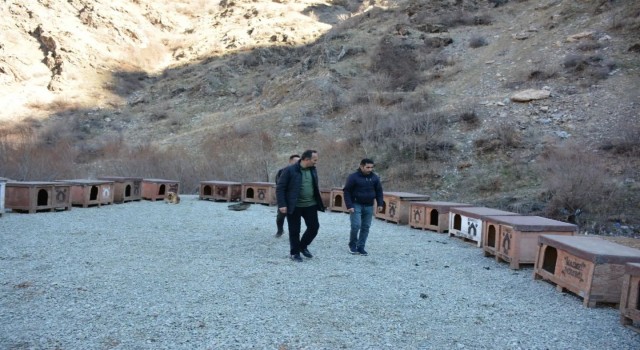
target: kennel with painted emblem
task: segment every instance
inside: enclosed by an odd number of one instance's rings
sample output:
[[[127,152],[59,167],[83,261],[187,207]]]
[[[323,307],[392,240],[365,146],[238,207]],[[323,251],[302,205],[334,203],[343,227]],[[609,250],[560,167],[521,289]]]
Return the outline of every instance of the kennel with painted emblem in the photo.
[[[538,248],[538,239],[541,234],[571,236],[576,234],[578,229],[576,225],[560,221],[550,219],[538,216],[486,216],[483,228],[482,248],[485,256],[494,256],[497,261],[503,261],[509,263],[510,269],[519,269],[521,264],[534,264]]]
[[[173,192],[179,195],[179,181],[175,180],[144,178],[142,182],[142,199],[154,201],[159,200],[164,200],[168,192]]]
[[[451,202],[427,201],[420,201],[411,203],[409,223],[410,227],[420,229],[433,231],[439,233],[443,233],[448,232],[449,226],[449,216],[450,208],[455,207],[468,207],[473,206],[470,204]]]
[[[402,192],[383,192],[383,210],[379,212],[375,211],[375,217],[386,221],[398,224],[405,225],[409,223],[410,211],[412,202],[426,201],[430,200],[430,196],[421,194]]]
[[[521,214],[485,207],[451,207],[449,214],[449,228],[448,233],[450,237],[455,237],[474,242],[478,247],[482,247],[482,233],[484,220],[488,216],[516,216]]]
[[[29,181],[19,182],[7,181],[5,191],[5,207],[13,212],[17,212],[34,213],[42,211],[71,210],[71,186],[67,183],[39,181]]]
[[[112,204],[114,199],[114,182],[106,180],[74,179],[69,180],[59,180],[58,182],[66,183],[71,185],[71,202],[73,206],[79,206],[84,208],[92,206],[99,206]]]
[[[270,205],[277,205],[276,191],[276,187],[275,183],[267,182],[247,182],[242,184],[242,201],[244,202],[261,204]]]
[[[131,177],[109,176],[98,177],[99,181],[100,180],[114,181],[113,196],[113,203],[123,203],[133,201],[140,201],[142,198],[142,185],[143,177]]]
[[[627,263],[625,266],[625,274],[623,277],[620,305],[620,312],[621,314],[620,323],[640,333],[640,263]]]
[[[233,202],[240,201],[242,197],[242,183],[238,182],[212,180],[208,181],[201,181],[200,184],[199,199],[203,200],[207,200],[229,202]]]
[[[627,263],[640,263],[640,250],[632,248],[592,236],[578,236],[540,235],[533,275],[534,279],[542,279],[555,284],[558,291],[569,291],[582,298],[584,307],[593,307],[599,304],[620,304],[623,281]]]

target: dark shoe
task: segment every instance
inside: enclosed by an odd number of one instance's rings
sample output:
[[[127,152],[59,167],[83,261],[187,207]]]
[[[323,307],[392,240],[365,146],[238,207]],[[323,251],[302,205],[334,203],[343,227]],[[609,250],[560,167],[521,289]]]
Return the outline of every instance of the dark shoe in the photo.
[[[364,249],[365,248],[358,248],[357,251],[360,255],[365,256],[369,255],[368,254]]]
[[[290,255],[290,259],[293,261],[298,262],[303,262],[303,260],[300,255],[301,254],[296,254],[294,255]]]
[[[307,250],[306,248],[301,250],[301,254],[307,258],[313,258],[313,256],[308,249]]]
[[[359,254],[358,250],[354,247],[349,247],[349,249],[350,253],[355,255]]]
[[[279,229],[275,235],[276,238],[278,238],[282,236],[284,232],[284,231],[280,229],[280,231]]]

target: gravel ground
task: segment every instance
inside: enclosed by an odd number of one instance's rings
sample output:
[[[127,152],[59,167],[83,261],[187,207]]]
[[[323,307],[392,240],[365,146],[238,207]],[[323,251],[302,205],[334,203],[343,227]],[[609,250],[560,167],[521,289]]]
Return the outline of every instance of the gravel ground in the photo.
[[[620,325],[618,309],[607,307],[585,309],[577,296],[558,292],[550,283],[533,280],[531,267],[512,272],[506,264],[484,257],[479,249],[452,237],[375,220],[369,237],[367,258],[348,254],[348,215],[340,213],[320,213],[321,231],[309,250],[316,256],[299,264],[288,260],[288,239],[275,239],[275,207],[252,205],[247,211],[228,211],[227,204],[199,200],[194,196],[183,196],[179,205],[145,201],[51,213],[25,214],[6,213],[0,220],[0,349],[499,349],[640,349],[640,335]]]

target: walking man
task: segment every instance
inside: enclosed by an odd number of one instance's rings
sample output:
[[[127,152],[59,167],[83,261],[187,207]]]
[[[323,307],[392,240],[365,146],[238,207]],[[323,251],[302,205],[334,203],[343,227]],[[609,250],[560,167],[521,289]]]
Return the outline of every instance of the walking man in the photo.
[[[366,158],[361,160],[358,170],[348,176],[346,183],[343,189],[345,204],[350,214],[350,220],[351,228],[350,232],[349,249],[351,254],[359,254],[365,256],[369,254],[365,251],[366,242],[374,213],[374,200],[376,201],[378,213],[383,210],[383,191],[379,177],[373,172],[374,164],[373,160]]]
[[[276,239],[282,236],[284,232],[283,230],[284,222],[286,215],[278,210],[277,211],[276,223],[277,225],[277,232],[275,235]],[[295,163],[297,163],[300,158],[299,154],[294,154],[289,157],[289,165],[291,165]],[[286,167],[279,169],[276,175],[275,179],[276,185],[282,173],[286,168]]]
[[[290,246],[290,257],[293,261],[302,262],[301,254],[308,258],[314,257],[308,249],[318,232],[319,224],[317,211],[325,211],[321,198],[318,183],[318,178],[315,166],[318,160],[318,153],[314,150],[307,150],[302,153],[299,161],[283,170],[277,183],[276,191],[279,211],[287,216]],[[301,223],[303,217],[307,229],[300,239]]]

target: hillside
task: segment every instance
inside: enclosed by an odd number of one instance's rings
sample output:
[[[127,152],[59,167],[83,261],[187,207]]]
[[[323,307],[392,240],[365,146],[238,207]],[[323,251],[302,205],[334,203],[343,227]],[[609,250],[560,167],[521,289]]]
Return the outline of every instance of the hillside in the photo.
[[[270,180],[289,154],[313,147],[321,152],[320,171],[324,187],[339,186],[363,155],[375,158],[386,189],[426,193],[434,199],[462,201],[578,222],[584,232],[640,236],[639,111],[640,67],[640,3],[621,1],[482,1],[460,0],[406,1],[123,1],[39,1],[27,4],[10,0],[2,8],[0,51],[1,146],[2,176],[19,179],[89,177],[105,174],[180,178],[185,192],[193,192],[199,179]],[[542,94],[542,99],[514,103],[514,94],[530,89]]]

